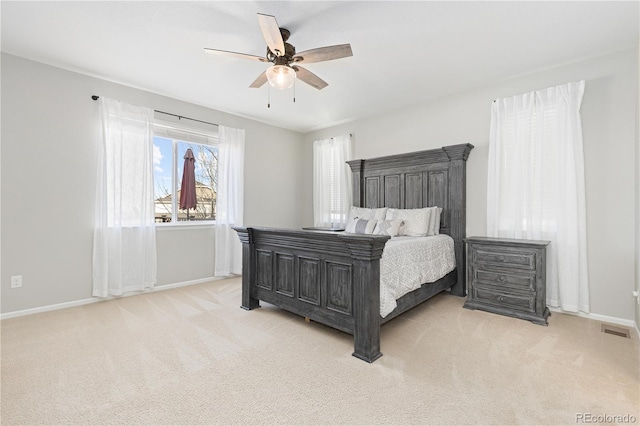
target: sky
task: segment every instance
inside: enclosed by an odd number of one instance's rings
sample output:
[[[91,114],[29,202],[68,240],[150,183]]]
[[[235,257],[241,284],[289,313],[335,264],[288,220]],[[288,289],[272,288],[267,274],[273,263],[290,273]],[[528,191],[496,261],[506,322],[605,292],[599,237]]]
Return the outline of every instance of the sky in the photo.
[[[157,136],[153,138],[154,144],[153,158],[154,168],[154,198],[158,198],[171,188],[172,174],[172,140],[167,138],[157,137]]]

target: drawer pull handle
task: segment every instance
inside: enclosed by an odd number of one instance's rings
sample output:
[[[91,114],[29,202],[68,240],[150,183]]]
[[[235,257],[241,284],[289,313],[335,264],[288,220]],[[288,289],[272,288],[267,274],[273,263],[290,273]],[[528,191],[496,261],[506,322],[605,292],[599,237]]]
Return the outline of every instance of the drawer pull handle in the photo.
[[[499,256],[498,259],[498,261],[503,262],[505,261],[505,257],[503,256]]]
[[[505,280],[505,276],[500,276],[499,278],[499,282],[500,280],[501,282]]]
[[[498,301],[502,302],[506,299],[502,296],[499,296],[498,299]]]

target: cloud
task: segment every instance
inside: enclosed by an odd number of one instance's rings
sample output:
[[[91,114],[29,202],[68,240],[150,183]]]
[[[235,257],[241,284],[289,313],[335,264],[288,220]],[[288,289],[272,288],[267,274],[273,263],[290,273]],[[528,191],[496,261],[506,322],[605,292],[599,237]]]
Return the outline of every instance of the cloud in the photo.
[[[160,149],[157,145],[153,144],[153,158],[154,170],[158,172],[162,172],[163,170],[160,166],[163,156]]]

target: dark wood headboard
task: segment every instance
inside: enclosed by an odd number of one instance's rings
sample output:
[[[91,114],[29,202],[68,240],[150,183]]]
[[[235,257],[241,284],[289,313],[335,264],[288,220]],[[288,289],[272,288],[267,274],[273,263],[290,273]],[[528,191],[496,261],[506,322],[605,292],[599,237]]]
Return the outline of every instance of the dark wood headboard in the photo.
[[[474,145],[468,144],[458,144],[435,149],[362,160],[354,160],[348,162],[353,174],[353,205],[358,207],[377,208],[381,207],[400,208],[418,208],[434,206],[443,207],[440,232],[450,235],[454,240],[459,285],[451,289],[453,293],[463,296],[466,292],[464,266],[464,239],[466,235],[466,161]]]

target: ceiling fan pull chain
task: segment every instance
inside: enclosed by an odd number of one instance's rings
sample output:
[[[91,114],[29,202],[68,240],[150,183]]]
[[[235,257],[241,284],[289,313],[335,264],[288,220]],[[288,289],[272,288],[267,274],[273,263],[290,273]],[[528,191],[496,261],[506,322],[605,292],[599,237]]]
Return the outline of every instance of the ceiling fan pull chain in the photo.
[[[293,103],[295,103],[296,89],[296,80],[298,79],[294,79],[293,92]]]
[[[268,89],[268,108],[270,108],[270,85],[267,85]]]

